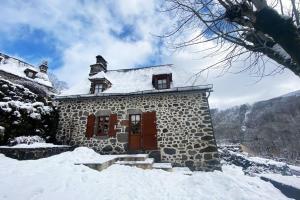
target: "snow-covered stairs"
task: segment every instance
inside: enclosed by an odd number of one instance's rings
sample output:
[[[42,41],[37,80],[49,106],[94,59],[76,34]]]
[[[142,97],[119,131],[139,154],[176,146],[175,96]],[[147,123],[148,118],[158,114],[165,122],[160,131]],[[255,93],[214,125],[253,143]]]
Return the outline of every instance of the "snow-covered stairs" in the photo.
[[[149,154],[127,154],[125,155],[119,155],[107,161],[100,163],[76,163],[77,165],[81,164],[96,170],[101,171],[114,164],[123,165],[141,168],[144,169],[161,169],[167,171],[172,171],[172,167],[171,163],[154,163],[154,159],[153,158],[149,158]]]

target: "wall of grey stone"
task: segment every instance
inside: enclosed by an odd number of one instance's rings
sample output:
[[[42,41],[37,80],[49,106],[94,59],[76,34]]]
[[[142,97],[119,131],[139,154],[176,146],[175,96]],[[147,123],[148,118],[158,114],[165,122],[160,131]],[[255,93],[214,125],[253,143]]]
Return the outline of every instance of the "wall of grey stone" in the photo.
[[[65,146],[67,147],[59,147],[31,148],[0,148],[0,153],[3,154],[8,157],[20,160],[32,160],[49,157],[50,156],[56,155],[64,152],[73,150],[73,147],[69,147]]]
[[[166,162],[170,162],[177,166],[186,166],[196,170],[206,170],[208,171],[220,168],[218,153],[214,136],[206,93],[201,91],[194,92],[160,93],[143,95],[125,96],[117,96],[97,97],[70,99],[60,99],[58,106],[60,112],[59,129],[58,127],[57,139],[63,143],[72,145],[87,146],[102,154],[115,154],[126,153],[128,142],[128,126],[129,113],[136,108],[143,112],[156,111],[157,123],[157,136],[158,146],[161,156],[161,161]],[[85,137],[87,117],[90,114],[99,112],[99,110],[108,110],[118,115],[117,136],[113,138],[95,136],[89,139]]]

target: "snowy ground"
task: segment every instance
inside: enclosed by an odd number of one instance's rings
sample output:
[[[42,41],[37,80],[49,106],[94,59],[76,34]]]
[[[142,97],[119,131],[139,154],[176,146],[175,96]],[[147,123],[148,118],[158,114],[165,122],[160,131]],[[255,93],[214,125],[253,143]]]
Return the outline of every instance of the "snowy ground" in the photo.
[[[167,172],[160,170],[145,170],[133,167],[114,165],[101,172],[96,171],[81,165],[74,165],[74,163],[83,162],[102,162],[112,157],[108,156],[102,156],[89,149],[84,147],[80,147],[71,152],[64,153],[44,159],[28,161],[19,161],[5,157],[4,155],[0,154],[0,200],[20,200],[51,200],[56,199],[69,200],[79,199],[90,200],[100,199],[105,200],[116,199],[121,200],[148,199],[169,199],[173,200],[182,199],[271,199],[287,199],[283,194],[269,183],[261,180],[257,177],[252,177],[244,175],[241,168],[230,165],[223,166],[223,172],[194,172],[191,176],[185,175],[179,170],[176,172]]]

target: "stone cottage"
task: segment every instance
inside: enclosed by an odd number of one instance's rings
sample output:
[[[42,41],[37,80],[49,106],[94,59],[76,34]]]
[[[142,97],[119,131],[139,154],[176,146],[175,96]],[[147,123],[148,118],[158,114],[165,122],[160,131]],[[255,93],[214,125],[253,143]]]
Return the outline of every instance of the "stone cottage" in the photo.
[[[38,93],[45,96],[54,92],[55,91],[51,82],[49,79],[47,72],[48,68],[47,62],[45,61],[39,65],[38,69],[32,65],[25,62],[16,58],[12,57],[2,53],[0,53],[0,77],[11,82],[22,85],[34,92]]]
[[[56,98],[60,112],[59,129],[57,135],[57,140],[65,144],[90,147],[102,154],[114,154],[146,152],[163,162],[170,162],[175,166],[186,166],[192,169],[209,171],[220,168],[218,154],[211,119],[208,101],[209,94],[212,90],[212,85],[201,85],[193,86],[194,81],[182,70],[171,65],[163,65],[150,67],[114,70],[107,70],[107,61],[101,56],[96,56],[96,63],[90,66],[89,79],[76,88],[76,92],[81,94],[60,96]]]

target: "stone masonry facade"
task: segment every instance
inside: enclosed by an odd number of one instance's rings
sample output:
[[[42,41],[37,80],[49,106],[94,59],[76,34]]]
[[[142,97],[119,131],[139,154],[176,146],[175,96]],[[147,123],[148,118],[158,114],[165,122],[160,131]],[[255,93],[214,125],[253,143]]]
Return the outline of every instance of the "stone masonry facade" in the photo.
[[[121,154],[127,152],[128,144],[128,137],[129,115],[134,113],[156,111],[157,139],[158,149],[160,152],[162,162],[170,162],[175,166],[186,166],[194,170],[212,171],[210,170],[220,169],[220,165],[218,153],[212,125],[208,102],[205,91],[187,91],[185,92],[178,92],[130,95],[118,96],[92,96],[73,98],[64,98],[56,99],[59,101],[58,106],[60,113],[60,117],[57,138],[61,143],[76,146],[87,146],[102,154]],[[94,136],[88,139],[85,135],[86,130],[87,116],[91,114],[99,115],[105,113],[117,114],[118,121],[116,137],[100,136]]]

